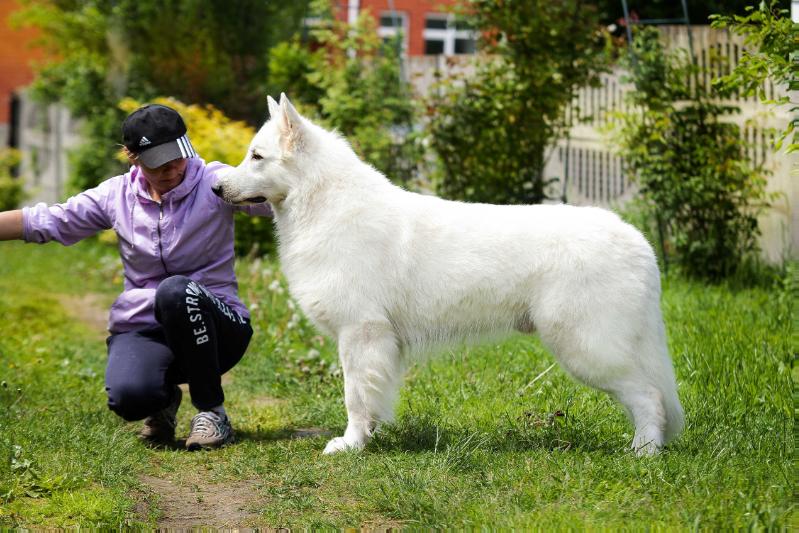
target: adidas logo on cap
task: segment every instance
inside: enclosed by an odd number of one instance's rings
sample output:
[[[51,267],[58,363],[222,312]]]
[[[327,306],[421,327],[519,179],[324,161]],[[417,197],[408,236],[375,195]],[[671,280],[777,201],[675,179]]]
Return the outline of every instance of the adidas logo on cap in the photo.
[[[151,141],[145,136],[141,138],[138,144],[140,145],[138,146],[145,146],[151,144]]]

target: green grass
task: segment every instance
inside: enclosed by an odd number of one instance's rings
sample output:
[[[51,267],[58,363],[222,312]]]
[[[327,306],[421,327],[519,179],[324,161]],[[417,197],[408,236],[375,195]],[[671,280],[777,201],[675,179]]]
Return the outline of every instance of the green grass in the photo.
[[[633,430],[618,407],[604,395],[576,384],[556,366],[531,385],[554,361],[535,338],[519,336],[501,344],[455,349],[413,367],[402,392],[396,424],[381,429],[363,453],[321,456],[327,437],[291,438],[298,428],[324,428],[338,436],[346,424],[341,379],[332,342],[317,335],[286,299],[284,282],[273,262],[250,261],[238,265],[242,294],[246,302],[259,302],[253,314],[256,334],[246,357],[231,373],[227,405],[238,432],[238,444],[213,453],[147,449],[136,440],[137,424],[126,424],[106,409],[103,388],[105,340],[59,305],[62,294],[98,293],[101,301],[110,303],[120,283],[113,252],[90,243],[70,248],[2,243],[0,247],[0,502],[0,526],[155,526],[163,500],[147,492],[139,476],[146,474],[184,485],[221,484],[253,491],[256,513],[244,526],[459,526],[687,528],[796,527],[792,379],[797,348],[793,318],[796,281],[749,289],[702,285],[675,278],[665,281],[663,306],[687,421],[685,433],[661,456],[641,459],[628,452]],[[183,407],[180,427],[185,433],[192,411]]]

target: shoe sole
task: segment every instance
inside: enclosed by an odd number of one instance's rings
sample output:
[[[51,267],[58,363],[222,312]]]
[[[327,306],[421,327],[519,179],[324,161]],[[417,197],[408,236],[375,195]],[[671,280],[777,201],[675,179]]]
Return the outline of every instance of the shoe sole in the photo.
[[[228,438],[220,443],[208,444],[204,444],[196,442],[190,444],[186,444],[187,451],[213,450],[221,448],[235,441],[234,435],[231,434]]]

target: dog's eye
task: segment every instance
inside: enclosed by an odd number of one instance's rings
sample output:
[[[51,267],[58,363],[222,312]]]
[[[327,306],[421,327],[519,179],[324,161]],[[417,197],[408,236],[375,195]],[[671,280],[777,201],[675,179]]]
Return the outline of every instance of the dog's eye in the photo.
[[[254,151],[251,155],[251,159],[254,160],[262,160],[263,158],[261,155],[255,152]]]

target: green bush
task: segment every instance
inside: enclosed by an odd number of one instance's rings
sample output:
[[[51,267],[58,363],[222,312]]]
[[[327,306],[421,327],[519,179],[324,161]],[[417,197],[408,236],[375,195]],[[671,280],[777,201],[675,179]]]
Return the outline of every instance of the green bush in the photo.
[[[108,178],[126,172],[129,167],[126,161],[122,161],[117,158],[120,149],[121,135],[121,125],[126,115],[111,102],[109,107],[93,115],[82,124],[81,137],[87,140],[74,149],[68,152],[69,166],[69,178],[67,184],[67,194],[73,195],[93,187]]]
[[[20,159],[20,155],[17,150],[9,149],[0,149],[0,211],[16,209],[25,197],[22,178],[12,176],[12,171],[19,163]]]
[[[619,114],[620,122],[615,132],[620,151],[640,188],[640,193],[649,213],[657,222],[664,241],[666,259],[673,258],[687,274],[694,277],[716,280],[733,275],[744,260],[758,251],[757,238],[759,234],[757,217],[768,204],[763,168],[752,166],[746,155],[738,126],[723,119],[739,109],[712,102],[713,93],[692,80],[699,80],[698,70],[683,53],[665,53],[657,30],[649,28],[640,32],[635,39],[632,59],[628,65],[635,88],[629,95],[629,111]]]

